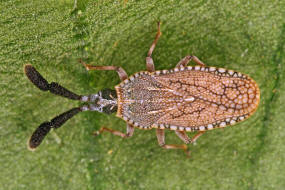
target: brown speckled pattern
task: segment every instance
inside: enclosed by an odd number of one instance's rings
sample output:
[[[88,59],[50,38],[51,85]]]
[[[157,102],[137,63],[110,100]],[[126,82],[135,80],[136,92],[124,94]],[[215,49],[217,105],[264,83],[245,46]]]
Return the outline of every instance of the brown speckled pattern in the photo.
[[[115,87],[118,95],[118,110],[117,115],[129,123],[137,127],[144,129],[158,128],[185,131],[204,131],[235,124],[235,123],[243,120],[250,116],[257,108],[259,103],[260,95],[259,89],[255,81],[243,74],[234,71],[221,68],[194,66],[176,68],[171,70],[157,71],[153,73],[145,72],[138,72]]]

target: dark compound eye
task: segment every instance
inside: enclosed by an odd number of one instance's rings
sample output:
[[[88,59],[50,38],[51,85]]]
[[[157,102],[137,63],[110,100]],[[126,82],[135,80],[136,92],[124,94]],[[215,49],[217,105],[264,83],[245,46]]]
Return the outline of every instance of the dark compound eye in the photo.
[[[103,91],[102,89],[102,98],[109,100],[113,100],[118,97],[117,96],[117,95],[115,90],[108,89],[104,89]]]
[[[117,106],[109,104],[109,105],[104,106],[103,108],[103,112],[107,114],[109,114],[113,113],[117,111]]]

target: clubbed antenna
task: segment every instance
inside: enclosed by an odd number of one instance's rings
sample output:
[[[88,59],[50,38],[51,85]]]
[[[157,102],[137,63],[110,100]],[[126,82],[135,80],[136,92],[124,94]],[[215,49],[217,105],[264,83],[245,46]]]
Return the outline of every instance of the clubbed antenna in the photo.
[[[78,113],[82,111],[80,107],[78,107],[70,110],[59,115],[54,118],[49,122],[45,122],[40,125],[34,132],[30,138],[28,142],[28,149],[33,151],[34,150],[39,146],[45,137],[49,132],[52,129],[50,128],[55,128],[55,129],[60,127],[68,120]]]
[[[35,69],[32,65],[28,64],[29,65],[25,65],[24,69],[26,75],[33,84],[41,90],[44,91],[48,91],[48,90],[52,93],[61,96],[71,99],[76,100],[80,100],[81,98],[82,97],[68,90],[57,83],[53,82],[52,82],[49,84],[45,78]]]

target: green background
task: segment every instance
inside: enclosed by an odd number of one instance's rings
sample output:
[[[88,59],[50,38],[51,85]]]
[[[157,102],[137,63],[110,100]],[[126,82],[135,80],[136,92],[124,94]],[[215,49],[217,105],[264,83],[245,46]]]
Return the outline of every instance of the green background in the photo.
[[[215,1],[198,0],[186,1],[147,0],[143,1],[81,1],[75,2],[70,0],[52,1],[17,0],[19,1],[0,1],[0,175],[0,189],[163,189],[284,189],[285,185],[285,68],[285,44],[285,1],[255,1],[245,0],[225,1],[221,0]],[[224,129],[209,131],[199,139],[195,145],[189,145],[192,156],[189,160],[181,150],[163,150],[158,146],[154,130],[144,131],[136,129],[133,137],[127,140],[107,134],[94,138],[91,134],[103,125],[125,132],[125,123],[117,117],[93,112],[80,113],[69,121],[61,128],[50,133],[39,148],[34,152],[28,151],[26,147],[27,139],[39,124],[79,104],[75,101],[71,101],[39,90],[30,83],[23,72],[23,64],[31,63],[50,82],[54,81],[79,94],[87,94],[94,93],[103,88],[112,88],[120,82],[117,73],[110,71],[99,71],[87,72],[78,62],[79,57],[94,65],[114,65],[123,67],[129,75],[145,69],[145,56],[156,34],[156,21],[161,21],[162,35],[154,52],[153,57],[157,69],[172,69],[180,59],[189,54],[195,55],[208,65],[236,70],[249,75],[258,82],[261,92],[261,100],[257,112],[245,122]],[[166,143],[182,143],[172,131],[166,131]]]

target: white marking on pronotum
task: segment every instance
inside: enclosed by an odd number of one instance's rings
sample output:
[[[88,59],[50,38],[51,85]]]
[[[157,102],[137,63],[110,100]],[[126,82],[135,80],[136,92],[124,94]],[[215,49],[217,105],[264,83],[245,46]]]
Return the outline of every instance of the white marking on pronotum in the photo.
[[[134,77],[132,76],[129,78],[132,82],[134,79]]]

